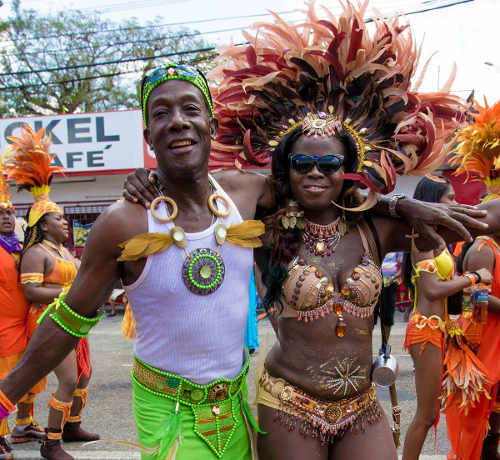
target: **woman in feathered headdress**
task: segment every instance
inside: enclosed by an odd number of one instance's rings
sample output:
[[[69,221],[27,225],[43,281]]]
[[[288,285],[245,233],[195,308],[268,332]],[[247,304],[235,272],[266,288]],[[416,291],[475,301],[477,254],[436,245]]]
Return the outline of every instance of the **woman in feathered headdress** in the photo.
[[[218,137],[212,146],[212,166],[265,166],[271,161],[277,212],[267,220],[271,262],[265,275],[268,287],[265,303],[278,305],[278,341],[267,358],[258,386],[259,424],[268,434],[259,437],[259,453],[262,458],[297,459],[313,455],[317,459],[347,458],[396,459],[388,425],[377,401],[371,375],[371,338],[374,309],[383,283],[379,265],[385,252],[409,249],[410,227],[397,219],[373,217],[367,212],[377,201],[375,196],[393,191],[397,174],[426,174],[441,164],[453,144],[454,133],[466,119],[467,106],[448,92],[449,84],[439,93],[418,93],[412,82],[419,51],[416,47],[407,26],[400,25],[398,20],[375,20],[371,34],[363,20],[367,5],[366,1],[358,10],[348,2],[338,18],[324,8],[321,20],[312,4],[303,23],[291,25],[275,14],[274,24],[256,24],[254,33],[244,33],[249,45],[225,47],[211,76],[217,81],[213,103],[219,123]],[[398,195],[389,204],[390,215],[397,218]],[[360,188],[368,188],[367,198],[359,193]],[[361,429],[364,435],[359,438],[353,434]]]
[[[464,258],[464,269],[473,270],[485,268],[493,273],[493,281],[487,303],[487,321],[470,316],[464,319],[463,329],[466,337],[478,345],[477,356],[488,371],[489,384],[486,388],[487,393],[480,396],[468,413],[464,414],[460,407],[452,407],[447,413],[447,424],[448,434],[452,448],[449,458],[460,460],[493,459],[500,458],[497,452],[500,433],[500,407],[497,388],[500,381],[500,363],[498,356],[500,349],[500,233],[489,236],[479,236],[467,251]],[[500,197],[500,100],[491,107],[485,99],[485,105],[475,104],[474,122],[462,130],[458,137],[458,144],[452,158],[451,163],[457,166],[456,175],[466,173],[467,180],[481,180],[486,184],[487,194],[482,201],[488,201]],[[488,419],[490,427],[488,432]]]
[[[4,379],[20,360],[27,345],[26,328],[26,319],[29,309],[29,305],[23,293],[19,280],[18,265],[22,248],[20,242],[15,233],[15,214],[8,190],[8,185],[5,179],[3,162],[0,156],[0,303],[2,307],[0,314],[0,380]],[[18,404],[18,410],[16,416],[15,427],[11,435],[11,441],[16,442],[17,435],[22,434],[23,438],[30,441],[40,440],[44,438],[45,432],[32,418],[34,402],[37,394],[45,388],[45,379],[40,383],[29,391]],[[0,422],[0,458],[9,458],[11,449],[5,437],[10,432],[6,418]]]
[[[63,245],[68,237],[68,225],[59,206],[49,198],[50,184],[53,174],[63,168],[50,165],[53,157],[50,153],[50,137],[45,134],[43,129],[35,133],[27,123],[19,137],[9,137],[11,144],[6,155],[6,170],[9,179],[15,180],[20,189],[28,189],[33,196],[35,201],[27,216],[28,226],[26,230],[21,262],[20,277],[25,296],[31,303],[28,322],[29,334],[33,334],[38,319],[50,303],[63,292],[68,290],[77,272],[77,262]],[[49,418],[46,433],[47,439],[42,442],[41,453],[44,458],[55,460],[72,458],[62,448],[60,443],[61,437],[65,442],[97,440],[99,436],[87,432],[81,428],[81,414],[87,400],[87,388],[91,372],[87,341],[82,338],[77,347],[76,352],[72,352],[54,371],[58,380],[58,388],[49,401]]]

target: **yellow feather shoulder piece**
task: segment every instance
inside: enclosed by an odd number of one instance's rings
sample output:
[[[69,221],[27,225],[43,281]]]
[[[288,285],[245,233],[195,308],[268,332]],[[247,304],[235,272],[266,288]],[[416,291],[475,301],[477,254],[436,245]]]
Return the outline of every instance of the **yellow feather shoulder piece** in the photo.
[[[259,237],[265,233],[265,226],[263,222],[259,220],[247,220],[237,225],[233,225],[228,228],[226,239],[229,243],[240,246],[250,248],[262,247],[262,242]]]
[[[123,249],[121,254],[117,261],[135,261],[153,254],[167,249],[172,245],[173,240],[170,234],[158,233],[143,233],[123,242],[118,246]],[[230,226],[227,230],[226,241],[231,244],[243,247],[250,248],[262,247],[262,243],[259,237],[265,232],[265,227],[263,222],[259,220],[247,220],[239,224]]]
[[[170,234],[156,233],[142,233],[118,245],[123,250],[117,261],[135,261],[161,251],[165,250],[172,245],[173,240]]]

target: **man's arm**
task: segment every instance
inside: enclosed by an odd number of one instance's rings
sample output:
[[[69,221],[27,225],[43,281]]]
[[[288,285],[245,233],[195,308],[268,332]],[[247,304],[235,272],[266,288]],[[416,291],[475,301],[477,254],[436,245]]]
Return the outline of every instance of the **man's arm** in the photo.
[[[214,177],[235,203],[243,219],[254,219],[257,207],[263,210],[268,210],[273,208],[275,204],[271,177],[266,174],[235,170],[228,170],[215,173]]]
[[[83,316],[92,317],[96,315],[96,311],[106,300],[119,276],[117,258],[120,254],[119,243],[139,233],[147,231],[147,224],[144,218],[145,210],[137,205],[125,202],[120,202],[113,205],[98,218],[91,231],[84,252],[80,269],[65,300],[72,310]],[[11,401],[15,403],[37,382],[55,368],[76,345],[79,339],[66,332],[51,319],[46,317],[33,336],[20,362],[1,384],[0,388]]]
[[[406,197],[391,203],[391,198],[379,197],[378,203],[369,211],[387,224],[391,216],[391,208],[399,217],[400,225],[394,224],[400,231],[394,231],[389,250],[408,250],[408,240],[405,236],[411,234],[418,235],[418,239],[415,240],[417,247],[423,251],[444,247],[446,242],[463,241],[472,241],[471,235],[485,234],[490,232],[488,225],[492,219],[486,220],[487,214],[485,209],[466,205],[448,205],[424,202]],[[500,213],[500,202],[498,206]]]
[[[494,273],[495,263],[495,257],[491,248],[486,245],[482,246],[480,251],[478,242],[476,242],[467,252],[464,262],[464,270],[471,271],[469,272],[477,271],[482,268],[487,269],[490,273]],[[500,299],[492,295],[489,295],[488,304],[488,310],[496,313],[500,313]]]

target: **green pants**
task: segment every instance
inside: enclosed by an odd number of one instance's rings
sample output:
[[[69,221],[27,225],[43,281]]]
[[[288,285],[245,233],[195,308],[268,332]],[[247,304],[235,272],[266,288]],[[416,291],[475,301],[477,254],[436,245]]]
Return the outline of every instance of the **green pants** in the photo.
[[[229,460],[252,460],[251,445],[249,437],[249,432],[241,404],[242,396],[240,392],[234,399],[226,403],[232,406],[231,414],[224,417],[213,417],[213,406],[205,405],[196,409],[179,403],[177,417],[180,417],[181,425],[182,440],[179,444],[175,460],[215,460],[221,458]],[[139,443],[146,447],[156,447],[159,430],[165,429],[165,421],[175,413],[177,403],[170,399],[154,394],[133,378],[133,408]],[[157,455],[153,455],[142,453],[142,460],[160,460]]]

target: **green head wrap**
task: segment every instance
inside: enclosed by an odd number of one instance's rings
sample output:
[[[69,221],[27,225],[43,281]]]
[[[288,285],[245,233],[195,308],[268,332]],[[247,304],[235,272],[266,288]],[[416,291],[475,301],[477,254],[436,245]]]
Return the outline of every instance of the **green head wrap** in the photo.
[[[193,66],[172,63],[168,62],[164,67],[157,68],[144,77],[142,81],[140,96],[144,122],[146,127],[148,123],[147,118],[147,105],[149,97],[154,88],[166,81],[171,80],[184,80],[196,86],[203,94],[212,117],[214,117],[214,110],[211,96],[207,81],[203,74]]]

